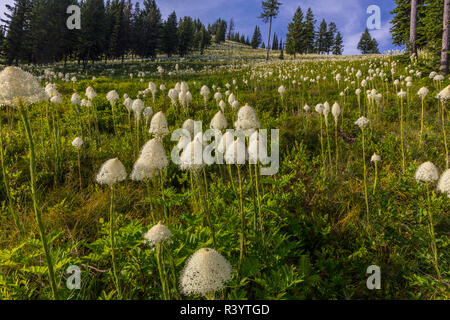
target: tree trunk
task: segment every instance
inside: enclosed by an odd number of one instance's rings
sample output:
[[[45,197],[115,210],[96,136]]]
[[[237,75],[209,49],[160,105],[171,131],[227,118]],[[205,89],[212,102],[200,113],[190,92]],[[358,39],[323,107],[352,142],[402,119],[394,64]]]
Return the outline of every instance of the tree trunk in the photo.
[[[417,33],[417,0],[411,0],[411,5],[410,26],[410,45],[411,55],[414,54],[417,56],[417,47],[416,43]]]
[[[450,9],[450,0],[444,0],[444,5],[443,24],[443,28],[442,49],[441,56],[440,71],[444,73],[444,76],[448,74],[448,61],[449,39],[449,31]]]
[[[270,46],[271,30],[272,21],[272,17],[270,17],[269,28],[268,42],[267,47],[267,52],[266,61],[270,60],[269,59]]]

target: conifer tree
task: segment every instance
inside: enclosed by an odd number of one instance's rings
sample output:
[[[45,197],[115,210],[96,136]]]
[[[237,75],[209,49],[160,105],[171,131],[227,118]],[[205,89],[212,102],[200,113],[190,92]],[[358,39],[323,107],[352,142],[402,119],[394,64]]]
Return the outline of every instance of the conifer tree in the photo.
[[[177,17],[175,11],[170,14],[165,22],[163,27],[162,46],[162,51],[170,57],[177,52],[178,48],[178,30]]]
[[[314,45],[316,36],[315,31],[315,25],[316,21],[315,21],[313,12],[312,12],[311,8],[308,8],[307,13],[305,18],[305,22],[304,27],[302,31],[301,41],[303,42],[302,46],[307,54],[308,53],[313,53],[314,51]]]
[[[262,3],[262,12],[260,16],[260,17],[263,21],[265,23],[269,22],[269,31],[266,60],[269,60],[270,44],[272,21],[277,17],[279,13],[279,9],[281,5],[280,1],[274,0],[263,0]]]
[[[258,48],[261,44],[262,40],[262,36],[260,30],[258,26],[255,26],[255,28],[251,42],[251,45],[253,49],[254,49]]]
[[[335,55],[342,55],[343,53],[344,46],[343,45],[343,38],[340,32],[337,32],[334,42],[333,48],[332,49],[332,53]]]

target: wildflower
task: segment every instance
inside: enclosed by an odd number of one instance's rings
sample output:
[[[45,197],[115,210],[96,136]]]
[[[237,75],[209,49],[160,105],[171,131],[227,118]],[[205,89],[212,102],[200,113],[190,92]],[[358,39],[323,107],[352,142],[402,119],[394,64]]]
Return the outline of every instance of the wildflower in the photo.
[[[447,169],[442,175],[439,180],[438,184],[437,189],[439,192],[446,193],[449,197],[450,199],[450,169]]]
[[[219,102],[219,106],[222,111],[223,113],[226,106],[225,102],[222,100]]]
[[[103,185],[103,184],[110,185],[123,181],[127,178],[127,173],[125,168],[121,162],[118,158],[114,158],[107,161],[103,164],[99,171],[96,177],[96,182]]]
[[[182,128],[188,131],[189,131],[191,137],[195,136],[194,135],[195,121],[191,119],[188,119],[183,123]]]
[[[447,86],[447,87],[442,90],[442,91],[438,93],[438,99],[439,99],[444,102],[450,100],[450,85]]]
[[[439,179],[439,173],[437,167],[431,162],[425,162],[419,166],[415,174],[415,178],[417,181],[426,182],[431,182],[435,181]]]
[[[370,121],[366,118],[364,117],[360,117],[355,123],[355,125],[359,126],[362,130],[368,125]]]
[[[227,121],[222,111],[218,111],[220,112],[217,112],[211,121],[210,125],[211,129],[222,130],[226,129],[228,125]]]
[[[201,140],[197,137],[192,141],[188,143],[186,147],[183,151],[180,157],[180,169],[182,170],[197,171],[201,169],[204,165],[203,158],[203,145]]]
[[[171,238],[172,234],[172,232],[165,226],[160,222],[147,231],[147,232],[144,236],[146,243],[147,243],[152,247],[167,241]]]
[[[72,142],[72,146],[76,148],[76,149],[80,149],[84,143],[83,139],[79,137],[76,137]]]
[[[310,107],[310,106],[306,104],[303,108],[303,109],[305,112],[309,112],[311,108]]]
[[[86,96],[89,100],[93,100],[97,95],[93,87],[89,86],[86,90]]]
[[[137,100],[134,100],[132,105],[132,109],[134,113],[137,122],[140,119],[142,111],[144,110],[145,106],[144,102],[140,99],[135,99]]]
[[[260,123],[257,116],[256,112],[252,107],[247,104],[245,106],[241,107],[239,111],[238,112],[238,116],[237,120],[234,124],[234,125],[236,129],[240,129],[244,131],[250,130],[254,130],[259,129],[261,124]]]
[[[332,108],[331,112],[334,118],[336,124],[337,126],[339,116],[341,112],[341,110],[340,105],[336,102],[335,102],[332,107]]]
[[[106,98],[109,102],[111,105],[115,105],[116,101],[119,99],[119,95],[118,95],[117,91],[113,90],[107,93]]]
[[[167,120],[163,112],[161,111],[154,115],[151,121],[149,132],[155,136],[156,137],[162,137],[170,132],[169,131]]]
[[[71,100],[72,104],[76,105],[80,105],[81,101],[81,99],[80,95],[79,95],[76,93],[74,93],[71,98]]]
[[[224,288],[226,283],[232,278],[232,268],[229,262],[215,250],[207,248],[202,248],[193,254],[188,260],[180,278],[180,291],[186,295],[201,295],[205,297],[210,297],[216,292]]]
[[[145,179],[150,179],[154,176],[158,175],[160,170],[167,168],[168,164],[168,160],[163,146],[159,139],[152,139],[146,143],[142,149],[139,157],[137,161],[135,162],[131,176],[131,179],[135,181],[141,181]]]
[[[420,88],[418,92],[418,96],[423,99],[424,98],[426,97],[429,92],[429,90],[425,87],[421,87],[423,88]]]
[[[381,161],[381,156],[375,153],[374,153],[371,158],[371,162],[375,162],[374,163]]]
[[[143,113],[146,123],[148,124],[149,121],[153,114],[153,109],[150,107],[148,107],[144,109]]]
[[[17,67],[7,67],[0,72],[0,105],[18,106],[21,103],[29,105],[48,99],[46,93],[37,80],[32,74],[24,71]]]

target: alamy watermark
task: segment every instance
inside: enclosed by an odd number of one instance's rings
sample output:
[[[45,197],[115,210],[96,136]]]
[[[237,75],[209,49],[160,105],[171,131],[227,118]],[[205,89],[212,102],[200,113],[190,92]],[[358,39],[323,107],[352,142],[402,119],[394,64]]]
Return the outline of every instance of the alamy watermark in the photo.
[[[381,28],[381,10],[379,6],[377,5],[370,5],[367,9],[366,13],[371,15],[368,17],[366,25],[368,30],[380,30]]]
[[[373,289],[380,290],[381,288],[381,270],[379,266],[375,265],[372,265],[367,268],[366,273],[370,275],[366,281],[366,285],[369,290],[375,290]]]
[[[66,13],[70,15],[66,22],[67,27],[70,31],[75,29],[80,30],[81,28],[81,9],[79,6],[75,5],[71,5],[67,8]]]

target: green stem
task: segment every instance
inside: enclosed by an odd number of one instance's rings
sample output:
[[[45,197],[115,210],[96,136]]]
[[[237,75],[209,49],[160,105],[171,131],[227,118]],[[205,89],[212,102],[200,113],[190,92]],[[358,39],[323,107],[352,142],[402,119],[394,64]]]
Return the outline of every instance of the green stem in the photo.
[[[114,184],[111,184],[111,193],[110,214],[110,238],[111,254],[113,270],[113,274],[116,288],[119,299],[122,299],[119,281],[116,264],[115,255],[115,249],[114,228],[115,221],[114,206]]]
[[[242,183],[241,174],[240,170],[239,165],[236,165],[238,173],[239,184],[240,204],[241,224],[240,245],[240,255],[238,269],[238,277],[240,276],[240,272],[244,257],[245,245],[245,218],[243,204],[243,200]]]
[[[434,226],[432,216],[431,206],[431,202],[428,182],[426,182],[427,193],[428,207],[428,212],[430,228],[430,233],[432,240],[432,247],[434,259],[434,266],[438,276],[439,280],[441,280],[441,274],[439,269],[438,260],[437,248],[435,235],[434,230]]]
[[[42,221],[41,214],[38,204],[36,188],[36,180],[35,176],[36,164],[36,159],[34,143],[30,124],[26,108],[20,104],[19,109],[25,127],[29,145],[30,153],[30,184],[32,199],[36,221],[37,221],[40,236],[46,259],[52,292],[53,299],[58,300],[58,295],[55,274],[51,256],[47,240],[44,226]]]
[[[368,225],[369,227],[369,213],[368,194],[367,187],[366,168],[365,149],[365,138],[364,129],[362,129],[362,139],[363,157],[364,176],[364,185],[366,209],[366,216]]]

